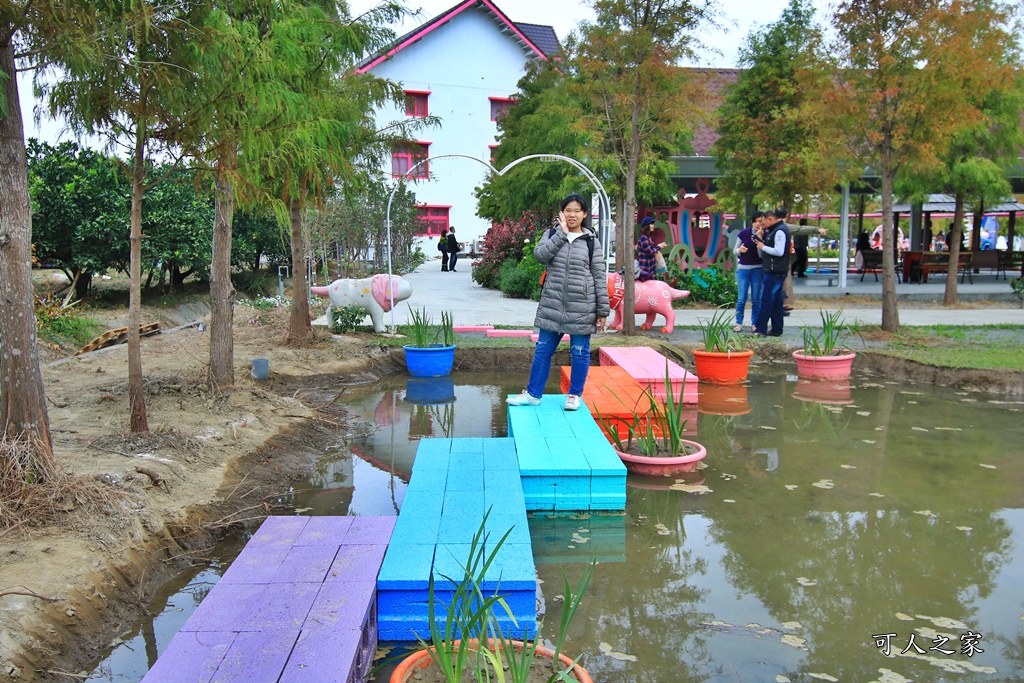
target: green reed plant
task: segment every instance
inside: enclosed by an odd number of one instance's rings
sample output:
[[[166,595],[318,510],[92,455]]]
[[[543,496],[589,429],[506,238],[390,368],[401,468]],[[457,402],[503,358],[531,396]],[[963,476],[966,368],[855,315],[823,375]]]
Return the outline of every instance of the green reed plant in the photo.
[[[444,608],[445,614],[443,623],[437,619],[438,600],[433,572],[428,583],[428,615],[431,639],[429,643],[419,638],[420,647],[425,650],[448,683],[462,683],[463,671],[469,671],[477,681],[486,680],[488,665],[500,673],[498,680],[504,679],[500,655],[486,646],[496,607],[501,606],[511,615],[510,610],[503,597],[496,592],[485,596],[483,588],[485,575],[512,530],[508,530],[488,553],[485,547],[487,536],[485,529],[489,509],[471,541],[469,554],[461,579],[443,576],[454,588],[450,602]],[[475,637],[481,647],[471,648],[467,641]]]
[[[743,346],[743,340],[733,329],[731,309],[721,307],[714,313],[710,319],[699,319],[705,351],[727,353],[741,350]]]
[[[451,311],[441,311],[441,317],[440,334],[442,342],[444,346],[453,346],[455,343],[455,338],[453,326],[453,317]]]
[[[410,307],[410,313],[409,322],[406,326],[410,342],[409,346],[416,348],[428,348],[440,343],[446,346],[453,346],[455,341],[452,311],[441,311],[441,325],[435,325],[424,307],[418,309]]]
[[[659,401],[650,390],[644,392],[650,409],[645,413],[638,412],[636,405],[631,408],[632,418],[628,426],[628,434],[624,441],[609,419],[597,412],[596,418],[616,449],[628,453],[635,441],[641,454],[648,457],[677,457],[686,453],[684,434],[687,424],[681,395],[677,397],[673,391],[668,363],[666,360],[665,375],[666,398],[664,402]]]
[[[804,354],[811,356],[829,356],[842,355],[846,350],[840,341],[843,335],[854,330],[845,321],[843,317],[843,309],[833,312],[823,310],[819,311],[822,322],[822,330],[819,335],[807,328],[803,329]]]

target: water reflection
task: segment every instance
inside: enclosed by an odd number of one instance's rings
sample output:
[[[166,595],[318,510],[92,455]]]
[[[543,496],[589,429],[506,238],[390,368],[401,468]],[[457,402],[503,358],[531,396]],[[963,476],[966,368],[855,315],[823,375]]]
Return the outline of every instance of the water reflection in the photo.
[[[743,410],[709,411],[716,401],[700,403],[692,427],[709,452],[704,469],[673,479],[628,476],[626,516],[531,518],[535,557],[547,609],[545,636],[552,637],[561,610],[562,568],[573,584],[590,556],[600,560],[582,610],[571,628],[565,650],[580,654],[596,681],[741,681],[812,680],[812,674],[859,682],[882,680],[883,667],[913,681],[1017,681],[1024,664],[1024,636],[1019,635],[1024,603],[1024,464],[1019,404],[863,376],[831,390],[836,394],[805,400],[823,386],[807,387],[782,371],[753,376],[744,393],[724,397],[719,404]],[[403,374],[345,394],[346,409],[362,423],[322,457],[308,480],[296,483],[296,509],[306,514],[397,514],[419,440],[431,436],[483,437],[507,434],[503,397],[520,389],[521,374],[455,375],[452,401],[432,402],[431,396],[448,396],[448,387],[411,386]],[[959,652],[959,636],[967,629],[982,635],[981,652],[969,658]],[[891,658],[874,646],[874,634],[894,633]],[[953,656],[929,650],[937,636],[949,637]],[[900,655],[913,631],[925,655]]]

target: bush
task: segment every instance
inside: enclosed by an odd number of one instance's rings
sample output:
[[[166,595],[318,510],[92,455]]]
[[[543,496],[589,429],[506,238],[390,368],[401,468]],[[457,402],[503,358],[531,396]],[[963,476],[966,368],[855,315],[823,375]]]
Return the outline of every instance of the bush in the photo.
[[[499,271],[499,288],[507,297],[539,300],[541,291],[540,278],[546,268],[537,262],[532,253],[528,253],[519,263],[507,259],[502,265]]]
[[[334,333],[338,334],[342,334],[354,331],[367,315],[367,313],[363,308],[352,305],[337,309],[331,308],[331,328]]]
[[[500,289],[500,274],[505,262],[510,261],[517,265],[527,252],[531,253],[539,235],[549,224],[549,220],[536,213],[528,212],[518,219],[495,224],[487,232],[484,239],[486,250],[484,256],[472,264],[472,278],[481,286],[494,289]]]
[[[231,275],[232,282],[236,290],[250,299],[254,299],[264,296],[272,296],[277,294],[278,288],[277,274],[263,270],[253,271],[236,272]]]
[[[738,289],[734,275],[730,272],[723,272],[715,268],[701,269],[694,271],[683,271],[675,261],[668,261],[668,267],[667,280],[672,287],[691,291],[688,302],[709,304],[715,307],[726,305],[735,305],[738,295]]]

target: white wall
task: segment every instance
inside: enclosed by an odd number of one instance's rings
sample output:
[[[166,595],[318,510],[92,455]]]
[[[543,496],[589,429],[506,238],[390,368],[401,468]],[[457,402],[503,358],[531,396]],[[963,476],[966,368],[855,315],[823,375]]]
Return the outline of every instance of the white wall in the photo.
[[[466,154],[489,162],[491,145],[496,144],[496,123],[490,120],[490,97],[507,98],[513,94],[527,62],[527,54],[515,40],[500,33],[498,24],[481,9],[470,8],[370,70],[374,75],[400,83],[405,90],[429,91],[428,111],[441,119],[440,127],[426,130],[417,136],[421,142],[430,142],[430,156],[455,153]],[[487,169],[476,161],[458,158],[430,162],[431,180],[413,181],[413,189],[419,202],[434,205],[450,205],[450,221],[460,242],[468,242],[483,236],[491,222],[476,216],[477,202],[472,191],[485,179]],[[404,116],[404,111],[390,108],[378,112],[377,121],[382,125]],[[437,241],[432,239],[423,247],[429,256]]]

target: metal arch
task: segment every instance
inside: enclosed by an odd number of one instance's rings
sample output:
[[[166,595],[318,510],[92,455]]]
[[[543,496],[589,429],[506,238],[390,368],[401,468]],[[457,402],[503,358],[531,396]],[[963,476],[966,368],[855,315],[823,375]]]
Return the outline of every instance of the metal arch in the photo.
[[[602,184],[595,174],[581,162],[573,158],[557,154],[533,154],[517,158],[500,170],[488,162],[471,155],[452,153],[425,158],[419,161],[399,177],[406,180],[420,166],[431,161],[448,158],[463,158],[473,160],[482,164],[500,177],[520,163],[531,159],[554,160],[567,162],[582,172],[597,191],[600,203],[599,214],[604,217],[600,220],[599,233],[605,258],[606,271],[610,232],[609,228],[612,223],[610,201]],[[390,301],[390,308],[392,333],[396,328],[394,321],[394,289],[391,285],[392,270],[391,247],[391,224],[390,213],[394,198],[400,183],[396,183],[389,196],[386,212],[385,222],[387,241],[387,254]]]

